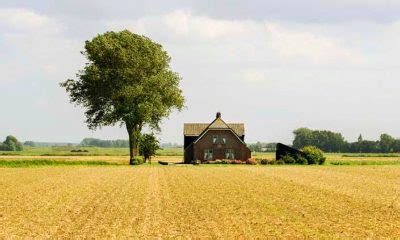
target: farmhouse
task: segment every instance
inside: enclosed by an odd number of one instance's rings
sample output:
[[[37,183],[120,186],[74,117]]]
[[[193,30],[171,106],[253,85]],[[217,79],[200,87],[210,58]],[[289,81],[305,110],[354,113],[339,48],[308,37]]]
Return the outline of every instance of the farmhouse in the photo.
[[[195,160],[199,160],[203,161],[221,159],[231,159],[246,160],[251,157],[251,152],[244,142],[245,132],[243,123],[225,123],[221,118],[221,113],[218,112],[214,121],[210,123],[184,123],[184,163],[190,163]]]

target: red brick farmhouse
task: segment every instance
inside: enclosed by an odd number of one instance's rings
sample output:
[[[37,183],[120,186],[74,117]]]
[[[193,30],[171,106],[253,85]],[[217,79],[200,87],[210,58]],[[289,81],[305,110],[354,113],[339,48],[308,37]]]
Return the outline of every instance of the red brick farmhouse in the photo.
[[[208,124],[206,123],[188,123],[184,124],[184,163],[191,163],[195,160],[199,160],[203,161],[221,159],[229,159],[246,160],[251,157],[251,152],[244,142],[245,132],[243,123],[225,123],[221,118],[221,114],[217,113],[215,120]]]

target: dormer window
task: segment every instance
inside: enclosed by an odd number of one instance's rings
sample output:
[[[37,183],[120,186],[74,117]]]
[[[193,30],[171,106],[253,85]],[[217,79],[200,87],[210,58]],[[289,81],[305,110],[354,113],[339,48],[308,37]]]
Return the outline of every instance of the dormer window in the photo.
[[[218,136],[217,135],[213,135],[212,138],[212,142],[213,144],[217,144],[218,142]]]

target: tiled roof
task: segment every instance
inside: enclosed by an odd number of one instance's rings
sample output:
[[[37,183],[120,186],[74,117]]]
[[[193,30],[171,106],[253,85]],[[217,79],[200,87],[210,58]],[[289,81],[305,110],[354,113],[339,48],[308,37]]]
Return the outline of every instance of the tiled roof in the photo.
[[[228,123],[225,125],[225,123],[221,120],[222,121],[218,121],[221,119],[216,119],[211,125],[210,124],[205,123],[185,123],[184,126],[184,135],[193,136],[198,136],[210,125],[210,128],[211,129],[216,129],[227,128],[227,125],[239,136],[243,136],[244,134],[244,124],[242,123]]]

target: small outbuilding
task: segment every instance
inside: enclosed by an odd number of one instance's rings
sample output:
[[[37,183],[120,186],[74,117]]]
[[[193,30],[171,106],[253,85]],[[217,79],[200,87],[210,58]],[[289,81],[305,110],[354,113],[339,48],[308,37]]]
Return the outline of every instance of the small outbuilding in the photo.
[[[225,159],[246,160],[251,158],[251,152],[244,142],[245,133],[244,124],[242,123],[225,123],[221,117],[221,113],[218,112],[215,119],[210,123],[184,123],[184,163],[191,163],[195,160],[201,160],[202,162],[210,160]]]

